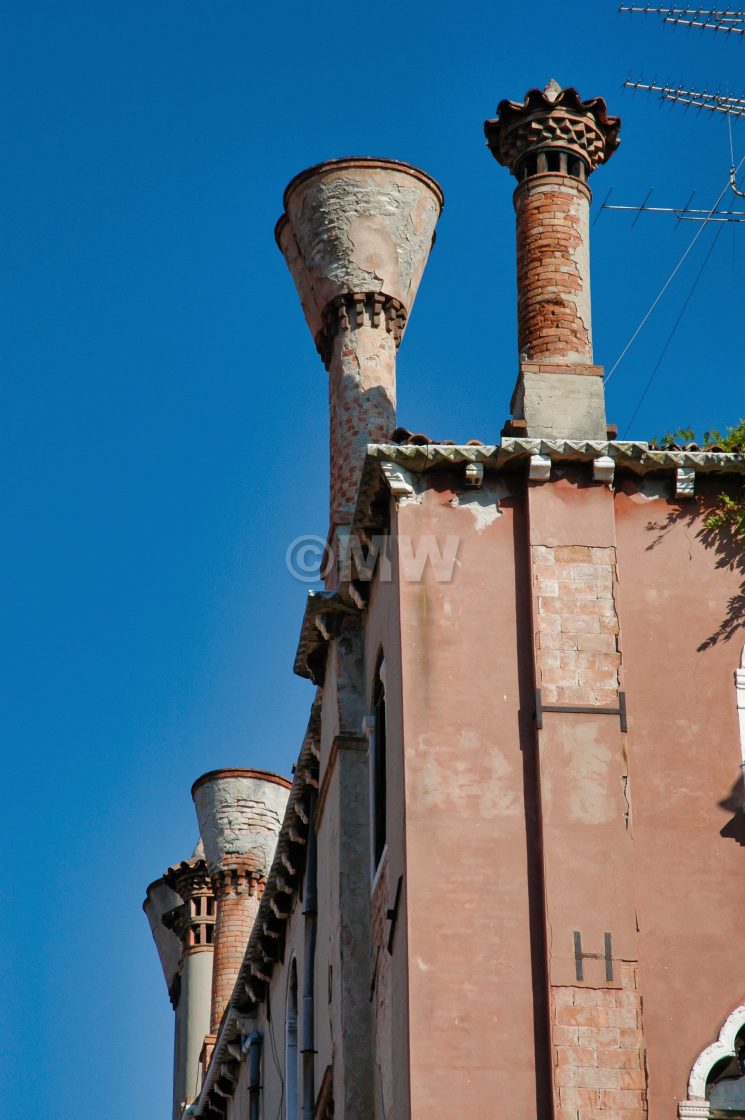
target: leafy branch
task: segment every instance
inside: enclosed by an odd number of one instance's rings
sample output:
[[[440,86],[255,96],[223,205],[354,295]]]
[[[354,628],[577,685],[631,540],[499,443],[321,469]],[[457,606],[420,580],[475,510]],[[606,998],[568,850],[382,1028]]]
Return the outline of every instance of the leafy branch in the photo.
[[[681,427],[651,441],[653,445],[660,447],[680,446],[682,444],[710,450],[745,453],[745,420],[741,419],[737,426],[727,427],[724,433],[716,429],[704,432],[702,441],[698,442],[693,429],[689,427]],[[745,492],[741,498],[734,498],[724,493],[719,496],[719,507],[709,515],[704,523],[706,529],[714,533],[722,533],[731,537],[738,545],[745,544]]]

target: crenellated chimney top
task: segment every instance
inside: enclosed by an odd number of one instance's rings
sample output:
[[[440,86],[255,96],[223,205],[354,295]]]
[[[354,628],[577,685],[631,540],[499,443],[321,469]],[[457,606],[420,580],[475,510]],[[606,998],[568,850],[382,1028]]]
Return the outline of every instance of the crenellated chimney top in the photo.
[[[485,121],[484,128],[489,150],[519,181],[513,198],[516,211],[519,375],[512,401],[512,417],[530,437],[604,440],[607,432],[601,365],[594,365],[591,318],[589,239],[589,206],[592,196],[586,179],[612,156],[619,143],[620,118],[608,116],[605,101],[598,97],[583,102],[574,88],[563,89],[552,79],[544,90],[530,89],[522,103],[504,100],[498,105],[498,117]]]
[[[497,162],[509,168],[518,181],[537,170],[562,170],[560,157],[552,167],[537,168],[538,155],[545,154],[549,164],[551,155],[565,153],[567,158],[563,171],[583,179],[612,156],[619,144],[620,117],[608,117],[605,100],[599,96],[583,102],[574,87],[563,88],[552,78],[543,91],[536,89],[528,91],[522,104],[504,99],[498,104],[497,117],[486,121],[484,127],[488,145]],[[572,158],[580,161],[579,166],[571,164]]]

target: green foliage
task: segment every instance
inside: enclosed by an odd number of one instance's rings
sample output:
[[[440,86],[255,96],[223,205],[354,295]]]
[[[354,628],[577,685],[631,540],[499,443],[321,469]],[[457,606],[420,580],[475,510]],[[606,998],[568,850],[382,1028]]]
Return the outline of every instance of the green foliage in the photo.
[[[719,499],[720,504],[717,510],[706,519],[705,524],[706,529],[717,532],[729,532],[733,538],[745,542],[745,499],[734,499],[725,494],[721,494]]]
[[[740,419],[739,424],[733,427],[728,426],[723,433],[716,429],[704,432],[703,440],[697,441],[693,428],[681,427],[651,441],[659,446],[674,443],[682,444],[696,442],[705,449],[717,446],[728,452],[739,452],[745,454],[745,419]],[[718,509],[705,520],[705,528],[712,532],[730,536],[735,541],[745,543],[745,495],[741,498],[733,498],[725,494],[720,494]]]
[[[745,452],[745,419],[741,419],[736,427],[727,426],[724,434],[717,429],[704,432],[702,440],[698,440],[694,430],[690,427],[678,427],[675,431],[666,433],[659,437],[655,437],[651,442],[659,446],[663,446],[673,443],[683,444],[695,442],[705,449],[716,446],[720,447],[726,452]]]

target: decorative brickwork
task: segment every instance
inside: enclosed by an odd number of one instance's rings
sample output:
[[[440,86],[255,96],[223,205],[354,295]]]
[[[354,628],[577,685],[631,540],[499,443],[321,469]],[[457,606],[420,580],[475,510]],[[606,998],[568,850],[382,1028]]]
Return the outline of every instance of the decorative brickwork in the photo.
[[[182,944],[182,958],[190,953],[213,950],[215,915],[215,899],[205,861],[200,859],[183,862],[169,869],[163,879],[183,898],[183,906],[177,908],[164,917],[164,923],[178,935]]]
[[[617,699],[621,658],[618,646],[619,627],[615,600],[616,568],[615,549],[580,546],[534,546],[532,550],[533,590],[536,607],[536,681],[545,702],[578,705],[614,706]]]
[[[562,89],[553,79],[543,91],[537,89],[529,90],[522,104],[503,99],[498,106],[498,117],[485,122],[484,127],[488,145],[495,158],[519,178],[526,159],[544,152],[558,150],[578,156],[590,172],[611,157],[619,142],[620,118],[608,116],[605,100],[598,97],[583,101],[572,87]]]
[[[380,292],[350,293],[338,296],[325,306],[322,313],[323,326],[315,338],[316,348],[325,366],[329,368],[334,349],[334,340],[339,332],[346,332],[366,325],[376,328],[383,326],[388,333],[392,334],[397,348],[400,344],[406,324],[407,312],[400,300]]]
[[[555,1112],[555,1120],[645,1120],[647,1113],[646,1075],[642,1025],[642,1009],[636,968],[630,964],[623,964],[621,989],[596,989],[584,987],[555,987],[551,989],[551,1025]]]
[[[539,175],[522,183],[515,194],[518,291],[518,347],[521,358],[534,362],[591,364],[593,355],[590,316],[589,281],[589,263],[587,247],[587,213],[591,196],[589,187],[564,175]]]
[[[221,869],[213,875],[212,879],[217,901],[217,909],[215,926],[211,1021],[211,1031],[217,1031],[225,1008],[231,997],[243,959],[265,884],[265,876],[256,872],[252,867],[244,865]]]
[[[376,1065],[383,1098],[381,1103],[383,1120],[388,1120],[391,1114],[393,1099],[392,1071],[393,1067],[392,1055],[391,990],[391,958],[387,948],[389,924],[387,913],[389,906],[389,882],[387,854],[384,854],[371,900],[371,912],[372,930],[374,1023]]]

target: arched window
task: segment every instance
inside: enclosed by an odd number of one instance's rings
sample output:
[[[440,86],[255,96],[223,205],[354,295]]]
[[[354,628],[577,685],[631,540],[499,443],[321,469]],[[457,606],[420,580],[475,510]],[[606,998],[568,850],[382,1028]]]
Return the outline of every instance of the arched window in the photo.
[[[745,1003],[733,1011],[723,1025],[718,1038],[700,1054],[692,1068],[688,1085],[688,1099],[678,1103],[678,1114],[681,1120],[719,1120],[745,1118]]]
[[[285,1045],[285,1120],[297,1120],[298,1112],[298,988],[296,959],[291,962],[286,1006]]]
[[[745,1024],[734,1039],[734,1054],[719,1061],[712,1070],[707,1080],[707,1096],[709,1103],[709,1115],[713,1118],[745,1118]]]
[[[372,791],[372,819],[373,873],[377,870],[386,845],[387,833],[387,787],[385,673],[385,663],[381,655],[373,689],[373,719],[371,751]]]

